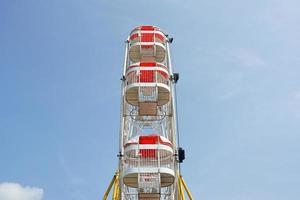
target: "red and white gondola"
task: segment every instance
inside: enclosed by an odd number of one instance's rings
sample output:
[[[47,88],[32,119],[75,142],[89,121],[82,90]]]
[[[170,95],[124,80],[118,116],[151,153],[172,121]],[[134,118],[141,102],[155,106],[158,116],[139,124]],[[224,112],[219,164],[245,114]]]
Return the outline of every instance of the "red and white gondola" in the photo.
[[[139,62],[134,64],[133,64],[127,68],[126,75],[126,86],[125,93],[126,99],[128,103],[133,105],[137,105],[141,102],[157,102],[157,105],[163,105],[169,102],[170,98],[170,87],[169,72],[167,66],[160,63],[154,62]]]
[[[129,56],[132,62],[145,61],[152,61],[163,62],[165,58],[166,52],[166,44],[167,38],[163,32],[157,27],[153,26],[139,26],[132,31],[129,37]]]
[[[139,183],[138,178],[140,174],[147,174],[151,177],[151,174],[160,174],[160,181],[161,187],[166,187],[174,183],[175,176],[174,167],[174,152],[172,146],[172,144],[167,138],[154,134],[152,135],[141,135],[134,138],[130,140],[125,144],[124,149],[125,155],[124,175],[123,180],[125,184],[131,187],[137,188]]]

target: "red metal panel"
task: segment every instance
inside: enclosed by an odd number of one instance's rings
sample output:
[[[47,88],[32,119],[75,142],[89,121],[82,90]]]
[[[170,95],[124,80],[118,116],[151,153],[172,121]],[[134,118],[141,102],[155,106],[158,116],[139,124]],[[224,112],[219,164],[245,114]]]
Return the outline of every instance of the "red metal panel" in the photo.
[[[151,134],[153,135],[143,135],[139,137],[139,144],[159,144],[157,143],[163,144],[168,146],[172,146],[173,145],[169,142],[164,142],[159,135],[155,134]]]
[[[159,135],[143,135],[145,136],[140,136],[139,139],[139,144],[157,144],[159,140]]]
[[[153,49],[153,45],[141,45],[141,48],[144,49]]]
[[[163,77],[167,79],[168,78],[168,74],[163,71],[158,71],[158,73],[160,73]]]
[[[155,67],[156,66],[156,62],[141,62],[140,65],[142,67]]]
[[[143,30],[154,30],[154,26],[141,26],[140,29]]]
[[[140,82],[143,83],[149,83],[154,82],[154,71],[152,70],[141,70],[140,73]]]
[[[141,42],[154,42],[154,33],[142,33],[141,36]]]
[[[143,33],[142,32],[140,41],[143,42],[154,42],[154,33]],[[165,41],[164,35],[163,37],[161,34],[155,34],[155,38],[157,38],[163,42]],[[138,33],[134,33],[136,34],[132,34],[130,37],[130,40],[134,40],[138,37]]]
[[[160,34],[155,34],[155,37],[159,39],[164,42],[165,40],[165,38]]]
[[[133,34],[130,36],[130,40],[133,40],[137,38],[138,37],[138,33],[134,33],[136,34]]]
[[[156,158],[157,156],[157,150],[155,149],[141,149],[139,150],[139,154],[140,154],[142,158]]]

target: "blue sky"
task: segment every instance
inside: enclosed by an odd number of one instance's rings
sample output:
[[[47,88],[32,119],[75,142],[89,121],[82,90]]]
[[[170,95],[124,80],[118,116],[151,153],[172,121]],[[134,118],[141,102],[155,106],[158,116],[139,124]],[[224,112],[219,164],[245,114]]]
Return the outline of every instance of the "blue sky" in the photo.
[[[300,195],[300,66],[300,24],[299,1],[259,0],[248,1],[228,0],[213,1],[179,0],[128,1],[116,0],[53,0],[49,1],[27,0],[0,0],[0,7],[0,195],[0,200],[14,200],[1,196],[8,186],[26,192],[39,193],[23,200],[81,200],[100,199],[117,166],[120,92],[120,80],[124,51],[124,41],[132,28],[142,24],[151,24],[159,26],[175,38],[171,48],[174,70],[180,73],[180,80],[177,86],[179,121],[182,145],[186,150],[187,158],[182,167],[183,175],[196,199],[215,200],[277,200],[298,199]]]

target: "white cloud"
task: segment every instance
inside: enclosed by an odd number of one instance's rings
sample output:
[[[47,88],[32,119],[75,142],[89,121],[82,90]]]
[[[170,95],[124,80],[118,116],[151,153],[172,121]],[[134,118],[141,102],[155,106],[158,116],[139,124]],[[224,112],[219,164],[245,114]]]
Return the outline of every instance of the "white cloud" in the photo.
[[[39,188],[26,186],[24,187],[19,184],[15,183],[1,183],[0,186],[0,200],[42,200],[43,196],[43,189],[41,189]]]

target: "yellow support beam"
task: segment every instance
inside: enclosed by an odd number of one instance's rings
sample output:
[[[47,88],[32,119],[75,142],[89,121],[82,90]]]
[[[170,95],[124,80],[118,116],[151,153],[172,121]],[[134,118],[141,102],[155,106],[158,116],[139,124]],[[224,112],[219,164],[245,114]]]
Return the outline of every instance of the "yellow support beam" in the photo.
[[[119,191],[118,187],[119,185],[119,172],[117,171],[111,181],[103,197],[103,200],[107,200],[107,199],[112,188],[114,186],[113,200],[119,200],[115,198],[116,194],[114,193],[116,193],[115,190],[118,190]],[[117,183],[117,187],[116,185]],[[118,193],[120,192],[116,192]],[[120,194],[117,194],[118,195]]]
[[[190,200],[194,199],[193,198],[190,191],[187,186],[187,185],[184,180],[182,176],[180,175],[181,182]]]
[[[185,197],[182,185],[182,183],[179,175],[178,177],[178,184],[179,196],[179,200],[185,200]]]
[[[179,194],[178,198],[180,198],[177,200],[185,200],[185,193],[186,193],[189,199],[189,200],[193,200],[193,198],[190,191],[187,186],[187,185],[184,180],[182,176],[178,173],[177,172],[178,179],[178,183],[177,185]]]
[[[176,185],[177,187],[177,200],[181,200],[181,192],[179,184],[179,179]]]
[[[113,196],[112,199],[114,200],[118,200],[119,196],[119,174],[116,174],[116,178],[114,184]]]

